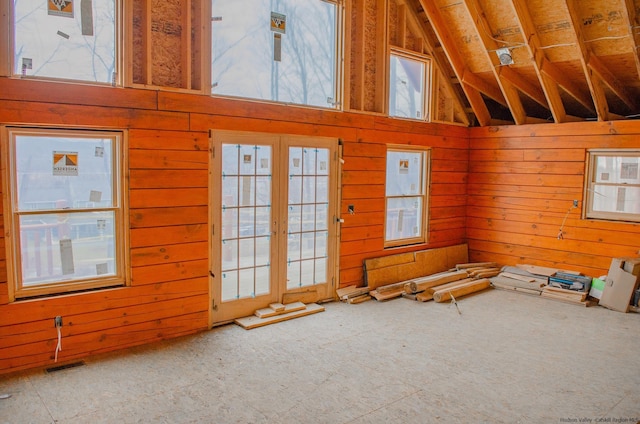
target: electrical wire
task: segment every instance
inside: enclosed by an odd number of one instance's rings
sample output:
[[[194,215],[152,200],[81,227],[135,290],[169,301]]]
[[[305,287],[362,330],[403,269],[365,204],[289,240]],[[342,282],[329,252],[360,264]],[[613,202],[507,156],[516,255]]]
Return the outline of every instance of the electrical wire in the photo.
[[[572,205],[568,210],[564,217],[561,225],[559,231],[557,238],[559,240],[563,240],[564,236],[564,231],[563,229],[570,212],[578,206]]]
[[[589,43],[598,41],[607,40],[612,40],[625,39],[629,38],[629,35],[625,35],[621,36],[606,36],[588,40],[583,41],[586,43]]]
[[[566,47],[572,47],[576,45],[576,43],[563,43],[559,44],[551,45],[547,46],[543,46],[539,47],[540,50],[551,49],[549,48]]]
[[[62,351],[61,338],[61,328],[60,326],[56,326],[58,338],[57,344],[55,352],[55,362],[57,362],[58,358],[58,352],[61,351]]]

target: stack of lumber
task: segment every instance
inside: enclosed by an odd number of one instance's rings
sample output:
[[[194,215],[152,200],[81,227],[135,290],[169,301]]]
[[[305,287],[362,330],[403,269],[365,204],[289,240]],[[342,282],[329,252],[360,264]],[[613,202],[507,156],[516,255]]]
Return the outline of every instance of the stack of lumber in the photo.
[[[588,295],[587,291],[570,290],[555,286],[549,283],[550,279],[558,274],[576,276],[576,279],[580,278],[585,279],[579,273],[572,271],[568,271],[552,268],[526,264],[518,264],[515,266],[507,266],[503,267],[499,275],[490,279],[492,286],[499,289],[507,290],[511,290],[522,293],[535,295],[554,300],[584,306],[591,306],[595,304],[594,301],[587,299]]]
[[[246,329],[251,329],[304,316],[324,311],[324,307],[314,303],[306,304],[298,302],[288,304],[274,303],[270,304],[268,308],[259,309],[255,311],[254,315],[236,319],[235,323]]]
[[[355,304],[364,302],[372,299],[369,293],[370,289],[369,287],[356,287],[355,284],[347,287],[341,288],[336,291],[338,297],[341,301],[345,301],[351,304]]]
[[[456,264],[456,270],[463,270],[467,272],[469,277],[476,278],[489,278],[498,275],[500,272],[500,268],[498,264],[494,262],[480,262],[476,263]]]
[[[563,302],[587,307],[588,306],[593,306],[595,302],[587,299],[587,293],[573,290],[569,290],[555,287],[551,286],[546,286],[543,290],[541,296],[547,298]]]
[[[480,263],[470,263],[458,264],[451,270],[382,286],[371,291],[370,295],[379,301],[391,299],[402,296],[411,299],[421,301],[435,300],[439,302],[447,301],[453,297],[462,296],[488,288],[490,284],[486,277],[497,275],[500,271],[498,265],[492,262],[484,262]]]
[[[456,264],[468,262],[468,246],[464,244],[450,246],[423,250],[421,251],[397,254],[364,260],[364,271],[365,285],[372,290],[379,287],[410,280],[433,274],[450,270]]]
[[[447,288],[443,288],[436,290],[433,294],[433,298],[435,302],[440,303],[453,299],[462,297],[466,295],[484,290],[490,287],[490,280],[483,278],[466,283]]]
[[[522,267],[505,266],[497,276],[490,278],[491,284],[496,288],[504,290],[511,290],[526,294],[529,294],[539,296],[546,285],[548,277],[544,275],[534,273]]]

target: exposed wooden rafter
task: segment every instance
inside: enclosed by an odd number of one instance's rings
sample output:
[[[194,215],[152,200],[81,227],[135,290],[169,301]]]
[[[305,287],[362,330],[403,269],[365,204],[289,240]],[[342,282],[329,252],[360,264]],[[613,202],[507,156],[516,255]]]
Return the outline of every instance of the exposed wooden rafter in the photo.
[[[634,0],[624,0],[623,3],[625,9],[622,18],[624,19],[625,23],[629,29],[632,43],[634,50],[633,54],[636,66],[638,76],[640,77],[640,22],[635,5]]]
[[[501,91],[498,87],[491,84],[481,78],[477,75],[469,71],[469,69],[465,69],[463,76],[462,81],[463,82],[478,90],[503,106],[507,107],[507,104]]]
[[[542,73],[548,76],[552,79],[570,95],[583,106],[587,109],[595,113],[595,110],[592,98],[587,90],[581,88],[571,77],[571,76],[561,70],[546,58],[541,61],[541,69]]]
[[[623,102],[633,110],[638,110],[638,102],[629,91],[625,85],[607,68],[598,57],[592,54],[587,65],[598,75],[602,82],[608,86]]]
[[[442,46],[455,74],[460,82],[478,122],[482,126],[486,126],[490,124],[492,118],[479,90],[464,82],[463,75],[468,72],[464,59],[458,50],[439,9],[432,0],[418,0],[428,18]]]
[[[532,59],[532,63],[542,87],[555,122],[560,123],[566,121],[566,111],[560,95],[557,82],[547,74],[541,71],[546,58],[543,50],[541,48],[541,44],[527,5],[525,0],[512,0],[512,5],[526,45]],[[550,61],[547,65],[555,67]]]
[[[584,37],[582,29],[582,24],[577,4],[577,0],[565,0],[570,18],[570,25],[572,26],[579,52],[579,57],[594,103],[598,120],[605,121],[609,119],[609,109],[603,85],[601,80],[598,76],[589,66],[589,64],[592,54],[591,50],[584,41]]]
[[[454,101],[456,109],[459,111],[465,125],[469,125],[470,121],[465,110],[465,104],[458,92],[453,86],[449,75],[444,64],[447,59],[442,52],[435,48],[437,43],[433,38],[426,27],[426,23],[418,17],[418,9],[421,8],[419,0],[400,0],[399,2],[406,8],[406,14],[404,17],[407,21],[422,37],[424,44],[423,48],[432,58],[435,66],[437,70],[443,78],[441,80],[444,84],[448,93]]]
[[[544,93],[541,89],[524,78],[512,68],[508,67],[502,67],[499,69],[501,77],[506,79],[522,92],[529,97],[545,108],[549,107]]]
[[[516,124],[525,124],[527,116],[525,111],[516,86],[513,82],[514,72],[504,70],[509,68],[501,66],[499,58],[494,54],[489,53],[501,47],[488,32],[490,27],[483,10],[481,6],[477,0],[463,0],[462,2],[473,22],[475,30],[485,49],[482,53],[491,64],[491,68],[498,84],[505,98],[512,116]]]

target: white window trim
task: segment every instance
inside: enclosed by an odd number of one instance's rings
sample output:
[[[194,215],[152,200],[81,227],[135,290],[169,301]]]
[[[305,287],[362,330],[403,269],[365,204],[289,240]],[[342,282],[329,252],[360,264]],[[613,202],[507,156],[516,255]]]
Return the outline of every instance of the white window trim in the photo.
[[[636,214],[620,212],[610,212],[594,211],[592,205],[594,197],[595,172],[597,171],[595,163],[597,157],[607,156],[616,157],[633,157],[640,158],[640,149],[590,149],[587,151],[586,164],[586,169],[584,186],[582,219],[596,219],[612,221],[636,223],[640,222],[640,214]],[[629,184],[611,183],[615,186],[623,186],[634,187],[639,185]]]
[[[50,128],[39,128],[8,126],[0,126],[2,179],[4,224],[5,228],[5,242],[9,301],[38,296],[64,294],[75,291],[120,286],[126,286],[130,284],[128,205],[126,193],[128,193],[127,156],[127,131],[102,131]],[[40,134],[84,136],[105,136],[114,140],[113,171],[114,196],[117,203],[114,208],[115,212],[115,234],[120,238],[115,243],[115,260],[117,264],[117,273],[103,278],[96,277],[85,279],[50,283],[27,288],[23,287],[20,275],[21,264],[18,219],[20,215],[13,209],[16,201],[15,154],[15,135]],[[41,211],[44,213],[52,211]]]
[[[428,225],[429,219],[431,159],[431,148],[419,146],[397,145],[388,145],[385,154],[385,164],[387,161],[387,153],[391,151],[400,152],[406,151],[409,152],[421,152],[425,155],[422,170],[422,194],[417,196],[387,196],[386,191],[386,176],[387,170],[385,166],[385,192],[384,201],[385,205],[384,216],[384,228],[383,230],[384,248],[389,248],[406,246],[424,243],[428,243],[428,236],[429,230]],[[421,233],[416,237],[391,240],[386,240],[387,228],[387,200],[390,198],[402,198],[405,197],[421,197],[423,202]]]
[[[389,54],[387,60],[387,71],[388,75],[386,83],[387,87],[387,94],[385,106],[386,114],[391,118],[422,122],[431,122],[433,80],[432,75],[432,60],[430,56],[391,46],[389,50]],[[424,63],[425,68],[424,81],[424,95],[422,101],[423,116],[420,118],[405,117],[390,115],[389,105],[391,93],[391,80],[390,64],[392,55]]]

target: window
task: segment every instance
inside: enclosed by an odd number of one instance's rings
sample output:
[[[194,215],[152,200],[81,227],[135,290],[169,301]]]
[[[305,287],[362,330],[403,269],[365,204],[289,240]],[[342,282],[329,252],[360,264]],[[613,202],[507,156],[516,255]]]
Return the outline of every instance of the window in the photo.
[[[610,220],[631,221],[640,222],[640,150],[590,150],[588,154],[588,170],[585,189],[584,214],[587,218],[597,218]]]
[[[83,1],[41,0],[17,0],[12,2],[13,49],[12,74],[25,77],[51,78],[99,83],[115,83],[117,70],[116,51],[116,19],[119,1],[113,0]]]
[[[429,68],[429,60],[425,57],[421,57],[400,53],[394,50],[390,56],[390,70],[389,74],[390,78],[389,91],[389,116],[423,120],[428,119],[427,99],[428,95],[427,85]]]
[[[125,256],[124,181],[122,173],[123,134],[115,132],[5,128],[3,144],[4,188],[6,195],[4,218],[8,234],[5,240],[7,246],[11,299],[125,284]]]
[[[335,109],[339,104],[337,99],[338,71],[339,10],[335,1],[311,0],[212,0],[212,94],[241,97]]]
[[[385,235],[385,247],[405,245],[426,242],[426,218],[429,163],[429,150],[404,148],[389,148],[387,152],[386,175]]]

